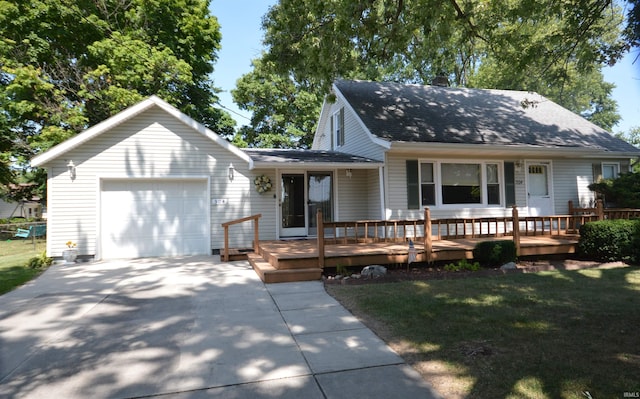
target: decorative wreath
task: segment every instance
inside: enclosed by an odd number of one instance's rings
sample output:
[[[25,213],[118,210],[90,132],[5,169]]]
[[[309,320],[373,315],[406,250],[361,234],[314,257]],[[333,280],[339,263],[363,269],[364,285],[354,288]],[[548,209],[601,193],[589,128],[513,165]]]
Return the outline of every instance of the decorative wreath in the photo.
[[[256,177],[254,180],[254,184],[256,188],[256,191],[261,194],[270,191],[272,187],[272,185],[271,181],[269,177],[264,175],[263,175]]]

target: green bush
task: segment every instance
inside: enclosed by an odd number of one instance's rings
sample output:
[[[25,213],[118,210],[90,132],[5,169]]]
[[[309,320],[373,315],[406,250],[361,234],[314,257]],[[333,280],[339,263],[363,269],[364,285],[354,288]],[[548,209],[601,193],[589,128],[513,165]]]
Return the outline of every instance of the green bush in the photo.
[[[30,258],[27,263],[27,267],[28,267],[32,269],[38,269],[46,266],[47,267],[51,265],[53,261],[53,259],[49,257],[46,256],[46,251],[44,251],[41,255],[34,257]]]
[[[509,262],[515,262],[517,258],[516,247],[514,242],[510,240],[499,240],[495,241],[486,241],[477,243],[473,250],[474,259],[479,262],[484,266],[489,267],[495,267],[503,265]]]
[[[455,272],[460,271],[476,271],[480,269],[480,264],[477,262],[471,263],[464,258],[456,263],[451,263],[444,266],[444,271],[451,271]]]
[[[595,183],[589,184],[589,189],[600,194],[605,198],[605,202],[610,206],[626,208],[640,208],[640,173],[624,173],[615,179],[608,179]]]
[[[590,222],[585,224],[580,227],[580,237],[578,245],[578,252],[580,256],[599,261],[636,261],[640,260],[640,220],[603,220],[605,221]]]

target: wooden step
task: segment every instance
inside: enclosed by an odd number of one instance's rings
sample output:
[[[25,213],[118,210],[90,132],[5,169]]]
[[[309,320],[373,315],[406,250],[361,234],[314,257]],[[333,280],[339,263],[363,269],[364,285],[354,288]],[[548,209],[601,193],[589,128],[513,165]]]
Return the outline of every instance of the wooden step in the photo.
[[[303,281],[313,281],[320,280],[322,276],[322,269],[318,268],[292,269],[287,269],[279,270],[274,267],[258,254],[252,253],[247,254],[249,262],[263,282],[268,283],[294,282]]]

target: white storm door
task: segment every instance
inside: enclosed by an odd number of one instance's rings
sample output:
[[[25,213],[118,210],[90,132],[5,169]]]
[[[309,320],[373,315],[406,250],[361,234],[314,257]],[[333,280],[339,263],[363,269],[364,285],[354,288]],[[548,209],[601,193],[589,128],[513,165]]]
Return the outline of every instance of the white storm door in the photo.
[[[527,164],[527,197],[529,212],[529,216],[541,216],[552,215],[554,212],[551,192],[550,163],[539,162],[541,163],[531,163]]]
[[[101,200],[100,256],[102,259],[210,254],[210,235],[207,188],[206,180],[181,179],[177,180],[149,180],[130,179],[126,180],[106,180],[102,181]]]

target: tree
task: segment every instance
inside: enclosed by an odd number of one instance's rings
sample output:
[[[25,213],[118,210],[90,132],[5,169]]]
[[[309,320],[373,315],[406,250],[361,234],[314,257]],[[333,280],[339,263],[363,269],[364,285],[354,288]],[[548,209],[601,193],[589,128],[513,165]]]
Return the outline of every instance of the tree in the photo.
[[[618,60],[629,47],[622,36],[623,10],[609,0],[527,1],[499,0],[490,2],[474,1],[398,0],[394,1],[374,0],[366,2],[351,0],[321,1],[309,0],[282,0],[269,10],[263,21],[267,51],[264,60],[273,63],[276,73],[294,80],[307,82],[309,89],[327,93],[330,83],[338,77],[396,81],[427,84],[440,75],[445,75],[454,86],[493,88],[535,91],[586,117],[609,130],[619,119],[615,103],[610,97],[613,86],[603,81],[600,67]]]
[[[480,1],[398,0],[394,1],[374,0],[366,2],[351,0],[334,1],[296,0],[282,0],[269,10],[263,21],[269,61],[278,61],[279,72],[291,72],[297,80],[310,79],[326,88],[336,76],[348,77],[355,71],[362,73],[377,72],[362,65],[385,65],[389,63],[406,66],[401,73],[405,80],[429,81],[443,71],[448,74],[456,85],[466,85],[467,78],[484,59],[491,58],[510,65],[515,69],[526,69],[531,65],[539,65],[535,75],[542,75],[547,67],[560,63],[575,61],[580,68],[592,66],[594,62],[607,62],[619,59],[625,49],[620,34],[623,12],[609,0],[580,1],[574,0],[560,2],[553,0],[527,1],[499,0],[490,2]]]
[[[228,136],[233,133],[233,122],[229,115],[211,106],[217,101],[216,91],[210,80],[221,38],[218,22],[208,11],[209,0],[37,0],[30,1],[11,0],[0,2],[0,125],[5,141],[0,142],[3,162],[25,168],[29,158],[72,136],[152,94],[156,94],[214,130]],[[11,143],[7,149],[6,140]]]
[[[258,59],[253,61],[253,70],[241,77],[232,93],[234,100],[241,109],[253,112],[250,126],[245,126],[240,129],[236,142],[255,147],[284,148],[307,148],[311,146],[319,112],[323,97],[316,92],[311,91],[303,84],[297,82],[290,76],[276,75],[273,62]]]

